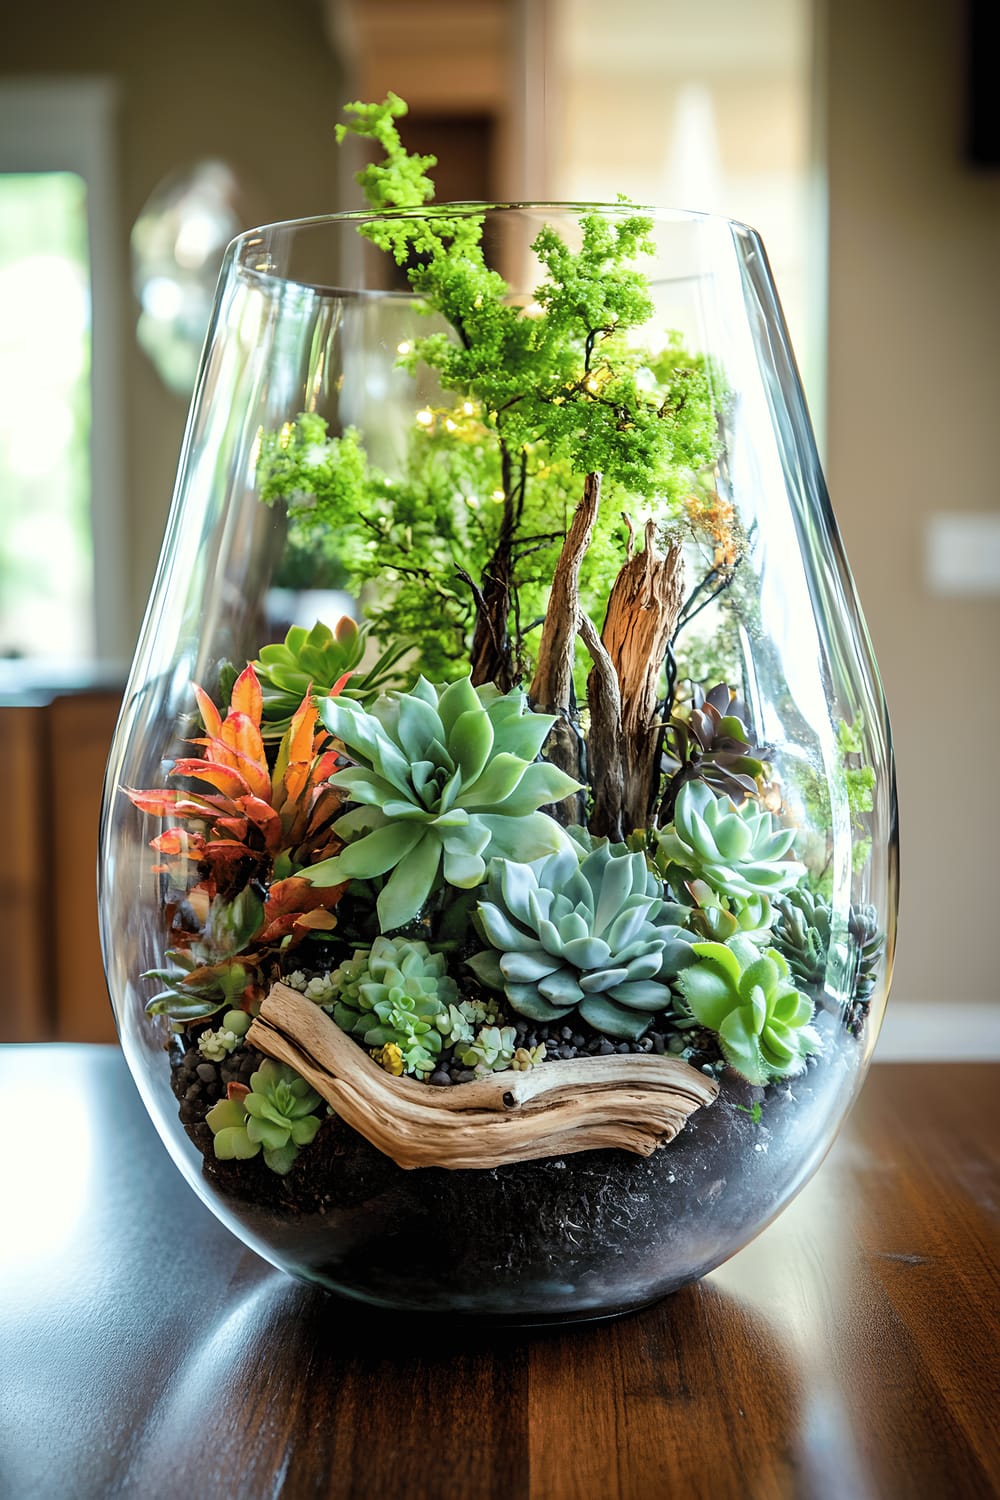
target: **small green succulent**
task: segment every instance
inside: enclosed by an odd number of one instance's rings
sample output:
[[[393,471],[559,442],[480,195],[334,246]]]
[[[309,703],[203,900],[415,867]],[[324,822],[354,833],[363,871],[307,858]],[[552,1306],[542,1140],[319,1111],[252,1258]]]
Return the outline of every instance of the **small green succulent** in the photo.
[[[814,1006],[790,981],[788,966],[781,954],[773,950],[762,952],[747,938],[739,934],[724,944],[700,941],[693,945],[694,962],[678,976],[676,983],[690,1012],[701,1025],[716,1033],[726,1061],[750,1083],[761,1085],[802,1072],[807,1055],[820,1049],[820,1039],[810,1024]]]
[[[590,1025],[609,1036],[636,1040],[648,1028],[653,1014],[671,1007],[669,981],[691,958],[692,935],[670,920],[659,883],[642,854],[597,841],[589,854],[573,846],[533,863],[493,860],[477,919],[491,947],[468,960],[470,966],[484,985],[504,991],[515,1012],[541,1022],[555,1021],[575,1011]]]
[[[313,1140],[322,1122],[314,1112],[322,1102],[320,1096],[290,1067],[267,1058],[251,1076],[250,1091],[244,1096],[222,1099],[207,1112],[206,1119],[213,1134],[215,1156],[221,1160],[252,1158],[262,1151],[265,1163],[273,1172],[283,1175],[289,1171],[301,1148]]]
[[[344,974],[333,1009],[334,1020],[344,1030],[363,1040],[366,1046],[377,1049],[392,1043],[400,1049],[405,1072],[419,1076],[429,1075],[442,1048],[444,1027],[441,1023],[458,1001],[457,985],[446,973],[444,955],[432,953],[424,942],[378,936],[369,950],[358,950],[350,962],[331,976],[332,983],[339,984],[338,975]]]
[[[774,919],[772,904],[766,895],[743,897],[728,897],[720,895],[704,880],[692,880],[683,885],[679,892],[680,900],[670,908],[676,914],[674,919],[702,939],[723,942],[741,932],[761,947],[771,942],[771,926]]]
[[[251,1023],[251,1017],[242,1010],[226,1011],[219,1029],[203,1031],[198,1040],[198,1051],[203,1058],[210,1061],[219,1062],[232,1053],[240,1043]]]
[[[472,1042],[478,1027],[495,1024],[497,1018],[493,1010],[485,1002],[464,1000],[457,1005],[451,1004],[439,1015],[435,1018],[435,1024],[441,1034],[445,1046],[455,1047],[461,1043]]]
[[[420,677],[411,692],[381,695],[369,710],[341,697],[321,700],[320,718],[356,764],[331,776],[331,783],[358,805],[332,825],[347,845],[339,854],[308,869],[310,882],[325,885],[390,874],[377,899],[377,911],[382,931],[397,930],[418,914],[437,882],[468,890],[483,882],[488,857],[515,854],[533,859],[562,847],[566,838],[557,822],[539,809],[578,790],[578,783],[554,765],[535,760],[555,719],[527,711],[525,694],[517,689],[503,695],[492,683],[475,688],[468,677],[437,687]]]
[[[318,696],[326,694],[342,679],[350,676],[342,690],[347,697],[360,699],[368,697],[384,688],[398,662],[411,647],[410,641],[397,642],[382,653],[372,667],[363,673],[358,670],[366,648],[369,625],[358,626],[350,617],[343,616],[334,630],[318,620],[308,632],[303,626],[294,626],[287,632],[284,642],[265,645],[253,665],[261,685],[263,698],[262,733],[266,739],[280,738],[288,729],[292,718],[310,689]]]
[[[796,982],[808,986],[820,986],[824,983],[831,936],[831,906],[823,897],[803,885],[776,900],[776,914],[773,930],[773,944],[782,953]]]
[[[702,878],[717,894],[744,899],[761,895],[775,896],[799,883],[806,873],[804,865],[785,858],[795,836],[793,829],[774,829],[771,814],[750,801],[737,808],[727,797],[717,797],[703,781],[686,782],[677,797],[673,830],[666,829],[657,836],[657,864],[676,887],[678,879]]]
[[[515,1027],[504,1027],[490,1026],[481,1029],[473,1041],[459,1046],[456,1050],[456,1057],[465,1067],[474,1068],[480,1076],[493,1072],[506,1070],[512,1068],[518,1048]]]

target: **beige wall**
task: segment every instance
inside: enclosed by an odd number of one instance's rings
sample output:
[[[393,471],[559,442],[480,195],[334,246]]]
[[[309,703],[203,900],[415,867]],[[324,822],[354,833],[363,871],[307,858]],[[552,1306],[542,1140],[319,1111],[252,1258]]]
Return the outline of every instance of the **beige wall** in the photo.
[[[979,173],[962,164],[962,5],[928,0],[829,0],[827,45],[830,247],[828,473],[834,502],[870,625],[894,724],[900,795],[902,895],[895,997],[899,1000],[985,1001],[998,998],[992,939],[997,923],[998,794],[992,778],[1000,735],[1000,598],[954,601],[932,596],[923,578],[923,530],[932,512],[998,510],[997,427],[1000,402],[1000,173]]]
[[[119,92],[118,150],[120,264],[127,269],[130,226],[150,193],[170,171],[211,156],[227,160],[245,186],[245,201],[251,223],[319,213],[338,207],[332,126],[342,102],[341,78],[325,33],[321,0],[173,0],[166,6],[105,0],[79,5],[67,0],[41,0],[38,5],[9,7],[4,16],[0,77],[100,75],[113,79]],[[168,394],[134,341],[136,307],[127,278],[123,278],[121,311],[125,458],[124,480],[130,591],[127,607],[133,631],[137,630],[159,547],[187,406]]]

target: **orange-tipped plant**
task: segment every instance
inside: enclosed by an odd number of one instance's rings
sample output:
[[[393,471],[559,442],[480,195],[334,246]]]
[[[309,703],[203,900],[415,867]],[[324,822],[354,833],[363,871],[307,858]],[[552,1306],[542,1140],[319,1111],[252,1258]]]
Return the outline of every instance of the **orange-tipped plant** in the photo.
[[[254,1003],[280,951],[336,926],[333,911],[345,887],[314,887],[300,871],[335,854],[341,846],[331,827],[342,800],[327,780],[337,765],[329,734],[321,726],[309,692],[293,715],[270,766],[261,733],[262,691],[253,666],[248,666],[235,681],[225,718],[202,688],[194,686],[205,734],[191,741],[203,754],[176,760],[169,775],[203,783],[213,790],[125,790],[133,804],[148,815],[179,820],[150,842],[162,859],[153,869],[167,877],[172,897],[167,906],[174,947],[166,954],[170,966],[149,972],[167,986],[148,1003],[147,1010],[185,1020],[201,1019],[225,1005]]]

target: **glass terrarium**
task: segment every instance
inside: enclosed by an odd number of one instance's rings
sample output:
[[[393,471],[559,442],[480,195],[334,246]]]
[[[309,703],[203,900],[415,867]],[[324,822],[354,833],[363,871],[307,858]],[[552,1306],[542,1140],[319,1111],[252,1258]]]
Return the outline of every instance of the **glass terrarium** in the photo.
[[[352,128],[381,140],[387,159],[363,173],[371,211],[259,228],[229,247],[192,409],[164,548],[109,765],[100,864],[104,952],[123,1048],[147,1106],[176,1162],[212,1210],[271,1262],[337,1291],[386,1306],[536,1321],[602,1316],[644,1304],[709,1271],[758,1233],[816,1169],[860,1086],[885,1007],[895,923],[895,803],[889,731],[874,663],[830,509],[778,303],[758,236],[729,220],[626,206],[428,205],[427,162],[404,154],[388,106],[357,110]]]

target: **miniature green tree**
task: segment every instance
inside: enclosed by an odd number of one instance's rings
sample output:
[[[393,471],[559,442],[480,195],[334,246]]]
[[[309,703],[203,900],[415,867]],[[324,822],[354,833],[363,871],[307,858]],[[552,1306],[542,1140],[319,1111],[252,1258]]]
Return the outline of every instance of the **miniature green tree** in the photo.
[[[438,315],[438,326],[412,342],[399,364],[429,367],[454,404],[418,413],[406,471],[391,484],[368,463],[355,429],[329,438],[311,415],[262,442],[259,484],[265,502],[284,501],[296,527],[338,532],[357,580],[380,577],[383,596],[371,613],[383,646],[416,629],[421,639],[422,667],[433,678],[468,650],[473,686],[493,682],[504,692],[530,676],[531,703],[560,719],[547,748],[548,757],[578,780],[582,765],[576,717],[588,658],[595,662],[589,697],[600,770],[603,745],[632,744],[630,709],[646,730],[656,717],[655,686],[681,602],[668,587],[657,605],[662,621],[642,662],[618,660],[589,618],[600,606],[612,613],[606,583],[635,560],[619,516],[639,506],[655,512],[658,527],[677,517],[718,448],[717,415],[709,369],[670,340],[657,352],[644,351],[633,338],[654,312],[646,277],[636,264],[653,251],[650,219],[623,207],[618,216],[584,212],[575,249],[551,225],[540,229],[531,246],[543,274],[529,306],[517,305],[504,278],[488,264],[483,245],[484,216],[431,208],[433,158],[408,155],[395,125],[407,107],[391,93],[382,104],[349,104],[337,138],[352,134],[378,145],[383,157],[357,174],[374,216],[358,232],[401,265],[424,311]],[[615,836],[647,815],[650,752],[644,744],[639,765],[602,779],[612,789],[598,829]],[[656,529],[648,530],[644,566],[660,565],[665,581],[678,583],[679,549],[659,560]],[[627,791],[630,771],[643,796]]]

